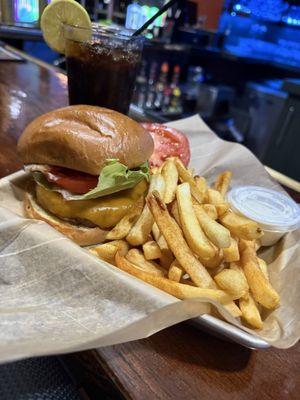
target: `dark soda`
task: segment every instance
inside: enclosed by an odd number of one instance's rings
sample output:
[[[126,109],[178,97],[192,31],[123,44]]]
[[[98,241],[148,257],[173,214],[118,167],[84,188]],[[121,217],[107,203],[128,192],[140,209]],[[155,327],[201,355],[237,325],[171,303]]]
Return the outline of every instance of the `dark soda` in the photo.
[[[66,39],[66,55],[68,79],[69,101],[70,105],[79,104],[86,104],[106,107],[120,112],[124,114],[128,114],[129,108],[133,93],[137,73],[141,57],[141,51],[127,48],[124,46],[111,46],[110,44],[97,40],[86,42],[82,42]]]

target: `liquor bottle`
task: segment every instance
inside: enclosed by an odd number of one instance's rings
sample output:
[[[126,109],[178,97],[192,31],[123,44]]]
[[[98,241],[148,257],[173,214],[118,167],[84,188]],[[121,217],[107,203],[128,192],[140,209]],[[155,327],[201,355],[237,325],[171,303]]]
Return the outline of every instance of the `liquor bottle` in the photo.
[[[171,103],[170,104],[169,110],[169,114],[172,114],[177,115],[182,114],[183,110],[182,104],[182,100],[181,91],[179,87],[175,87],[172,91]]]
[[[150,68],[149,77],[147,85],[147,94],[145,106],[146,109],[153,110],[155,106],[154,105],[156,95],[155,88],[155,84],[157,73],[157,66],[158,66],[157,62],[152,62]]]
[[[171,105],[172,95],[172,90],[170,86],[166,86],[164,90],[164,94],[163,101],[162,110],[164,114],[168,114]]]
[[[172,89],[173,89],[179,86],[180,75],[181,69],[179,65],[175,65],[173,71],[172,79],[171,80],[171,85],[170,85]]]
[[[134,2],[127,7],[126,17],[125,26],[128,29],[132,29],[136,30],[137,29],[141,26],[142,20],[142,7],[134,1]]]
[[[161,65],[161,69],[158,81],[155,87],[156,96],[154,104],[156,110],[161,110],[163,105],[164,91],[167,85],[168,79],[169,65],[166,61]]]

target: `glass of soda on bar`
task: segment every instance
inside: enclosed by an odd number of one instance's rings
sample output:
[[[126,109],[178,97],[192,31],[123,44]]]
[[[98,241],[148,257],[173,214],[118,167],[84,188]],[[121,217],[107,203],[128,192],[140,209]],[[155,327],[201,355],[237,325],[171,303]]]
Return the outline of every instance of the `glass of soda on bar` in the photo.
[[[128,114],[133,93],[137,74],[141,58],[144,39],[142,36],[132,37],[132,32],[122,28],[114,27],[105,27],[93,24],[92,29],[88,29],[65,25],[66,51],[65,50],[66,58],[68,81],[69,101],[70,105],[81,104],[85,104],[99,106],[109,108],[120,112],[124,114]]]

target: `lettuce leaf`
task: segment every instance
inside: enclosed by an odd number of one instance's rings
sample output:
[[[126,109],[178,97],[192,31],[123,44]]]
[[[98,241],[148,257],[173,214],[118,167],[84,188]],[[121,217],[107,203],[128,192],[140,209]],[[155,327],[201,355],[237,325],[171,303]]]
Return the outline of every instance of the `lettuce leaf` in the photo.
[[[66,200],[84,200],[93,199],[105,196],[124,190],[129,189],[137,185],[141,180],[145,179],[149,180],[149,166],[148,162],[141,164],[137,169],[129,169],[117,159],[108,159],[100,174],[97,186],[88,192],[82,195],[74,194],[49,182],[41,172],[34,172],[33,177],[37,183],[49,190],[60,192]]]

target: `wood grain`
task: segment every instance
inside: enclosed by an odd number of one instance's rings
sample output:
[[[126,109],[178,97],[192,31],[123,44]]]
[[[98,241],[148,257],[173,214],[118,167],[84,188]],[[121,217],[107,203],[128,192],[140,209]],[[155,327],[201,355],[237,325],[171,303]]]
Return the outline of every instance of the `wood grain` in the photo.
[[[22,164],[16,153],[16,144],[18,139],[26,125],[33,119],[39,115],[56,108],[64,106],[68,104],[67,95],[67,78],[65,74],[53,68],[47,68],[43,65],[39,65],[31,61],[24,62],[10,62],[2,61],[0,64],[0,163],[0,177],[7,175],[21,168]]]
[[[268,350],[252,351],[235,344],[223,341],[207,334],[184,322],[154,335],[147,339],[100,349],[63,356],[62,359],[88,393],[91,398],[151,400],[158,399],[244,400],[298,399],[300,391],[300,343],[288,350]],[[6,62],[0,63],[0,177],[14,172],[22,166],[16,152],[16,142],[25,126],[35,117],[47,111],[67,104],[66,78],[63,73],[30,60],[26,63]]]

